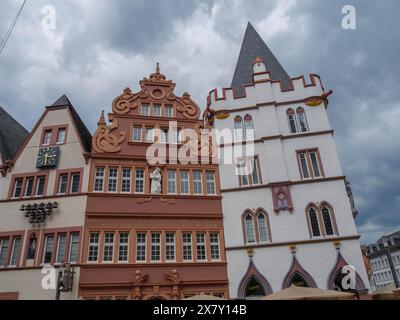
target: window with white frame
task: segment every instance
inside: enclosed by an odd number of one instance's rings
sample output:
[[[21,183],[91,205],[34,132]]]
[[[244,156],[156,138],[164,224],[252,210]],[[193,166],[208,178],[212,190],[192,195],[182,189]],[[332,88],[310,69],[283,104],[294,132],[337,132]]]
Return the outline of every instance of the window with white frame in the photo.
[[[207,260],[206,245],[206,237],[205,233],[197,233],[196,236],[196,240],[197,244],[196,249],[197,247],[197,259],[198,261],[202,261]]]
[[[9,238],[0,238],[0,266],[6,266],[7,262],[6,260],[7,258],[9,242]]]
[[[168,105],[167,104],[164,108],[164,116],[170,118],[174,117],[173,116],[173,107]]]
[[[177,193],[176,192],[176,171],[174,170],[167,170],[167,192],[173,194]]]
[[[18,264],[19,253],[21,246],[21,237],[14,237],[13,240],[11,256],[11,259],[9,265],[12,266],[17,266]],[[0,264],[1,266],[1,262]]]
[[[111,262],[113,261],[114,251],[114,233],[108,232],[104,234],[104,238],[103,257],[103,261],[106,262]]]
[[[71,178],[71,188],[70,192],[71,194],[78,193],[80,189],[80,173],[72,173]]]
[[[61,174],[59,178],[58,194],[66,194],[67,190],[68,180],[68,174]]]
[[[123,168],[122,171],[121,191],[121,192],[128,193],[131,191],[131,169],[129,168]]]
[[[135,193],[144,193],[144,169],[136,169],[135,172]]]
[[[150,106],[147,104],[142,104],[141,107],[141,115],[144,116],[149,116],[150,110]]]
[[[141,142],[142,140],[142,127],[136,126],[134,126],[133,129],[133,141],[136,142]]]
[[[292,109],[288,109],[286,113],[287,113],[287,117],[290,131],[290,133],[297,133],[297,125],[295,111]]]
[[[31,197],[32,195],[34,183],[34,177],[29,177],[26,179],[25,190],[24,196],[27,197]]]
[[[175,261],[175,233],[170,232],[166,232],[168,233],[165,233],[165,257],[166,261]]]
[[[119,234],[119,238],[118,257],[118,261],[121,262],[126,262],[128,261],[129,253],[129,233],[127,232],[120,232]]]
[[[91,262],[97,262],[98,260],[99,242],[99,233],[90,233],[89,240],[88,257],[88,261]]]
[[[185,171],[181,170],[180,173],[180,193],[183,194],[189,194],[190,192],[189,185],[189,171]]]
[[[217,232],[211,232],[210,235],[210,248],[211,260],[220,260],[220,250],[219,237],[219,233]]]
[[[51,129],[47,129],[46,131],[45,129],[43,140],[43,145],[49,145],[51,143],[52,137],[52,131]]]
[[[297,119],[299,131],[302,132],[307,132],[308,130],[308,126],[305,111],[302,107],[298,107],[296,111],[297,115]]]
[[[101,168],[97,167],[95,173],[94,190],[95,192],[99,192],[103,191],[104,179],[104,173],[105,169],[103,168]]]
[[[313,237],[317,237],[321,236],[321,233],[318,218],[317,211],[314,207],[310,207],[308,211],[309,219],[311,227],[312,235]]]
[[[240,116],[236,116],[234,120],[234,141],[242,141],[243,139],[243,122],[241,117]]]
[[[193,172],[193,193],[196,194],[203,194],[202,179],[202,171],[196,171],[198,170],[194,171]]]
[[[168,143],[168,129],[166,128],[161,128],[160,131],[160,142],[163,143]]]
[[[46,181],[46,177],[45,176],[41,176],[37,178],[36,187],[36,191],[35,195],[38,196],[43,196],[44,194]]]
[[[146,233],[137,233],[136,238],[136,261],[138,262],[142,262],[146,261]]]
[[[118,171],[118,168],[109,168],[108,171],[108,192],[117,192]]]
[[[245,218],[245,224],[246,242],[249,243],[254,243],[255,241],[254,222],[253,216],[251,214],[247,214]]]
[[[43,262],[44,264],[48,264],[51,263],[53,250],[53,245],[54,235],[52,234],[47,234],[45,238],[45,243],[43,255]]]
[[[71,263],[76,263],[78,259],[79,243],[79,233],[74,232],[74,233],[71,234],[70,239],[70,247],[68,261]]]
[[[60,128],[59,130],[58,128],[57,140],[57,144],[64,144],[66,139],[66,128]]]
[[[310,150],[299,151],[297,152],[300,168],[301,177],[304,179],[322,177],[323,175],[322,171],[322,167],[319,155],[318,150],[314,149],[310,149]]]
[[[212,171],[206,171],[206,188],[207,194],[212,195],[216,194],[215,181],[215,173]]]
[[[238,158],[236,162],[237,166],[237,170],[236,171],[239,178],[239,185],[242,186],[256,185],[261,184],[260,168],[259,167],[258,157]]]
[[[259,237],[259,241],[262,242],[267,242],[268,240],[268,236],[267,227],[266,218],[264,214],[260,212],[259,214],[258,212],[257,220]]]
[[[321,212],[324,224],[326,235],[333,235],[335,234],[332,222],[330,210],[327,206],[324,205],[321,210]]]
[[[153,116],[160,117],[161,115],[161,105],[159,104],[154,104],[153,107]]]
[[[183,260],[186,261],[192,261],[193,257],[192,256],[192,234],[187,232],[186,232],[182,234],[183,256]]]
[[[156,262],[161,260],[161,237],[160,233],[151,233],[151,260],[152,262]]]
[[[251,115],[247,114],[244,118],[244,127],[246,140],[254,140],[255,136],[253,120]]]
[[[154,128],[150,127],[146,127],[145,132],[145,142],[151,143],[154,142]]]
[[[59,234],[58,237],[57,247],[56,258],[56,262],[59,263],[63,263],[66,251],[66,241],[67,235],[65,234]]]
[[[13,198],[17,198],[21,197],[23,185],[23,178],[17,178],[16,180],[15,178],[13,193]]]

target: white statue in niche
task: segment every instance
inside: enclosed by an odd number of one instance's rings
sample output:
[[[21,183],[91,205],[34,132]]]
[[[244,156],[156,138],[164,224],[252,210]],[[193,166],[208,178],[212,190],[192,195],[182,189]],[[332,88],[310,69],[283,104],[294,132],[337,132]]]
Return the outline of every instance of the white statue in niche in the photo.
[[[161,180],[162,180],[161,172],[160,168],[157,167],[150,175],[151,183],[151,193],[158,194],[160,194],[162,190]]]

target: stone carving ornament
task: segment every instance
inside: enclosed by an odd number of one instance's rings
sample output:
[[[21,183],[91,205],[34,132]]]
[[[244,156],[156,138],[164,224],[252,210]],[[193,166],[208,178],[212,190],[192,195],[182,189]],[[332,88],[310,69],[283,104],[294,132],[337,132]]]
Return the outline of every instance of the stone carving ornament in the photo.
[[[116,153],[121,151],[120,144],[124,141],[126,136],[125,132],[119,132],[119,134],[113,134],[110,132],[118,128],[118,124],[117,120],[113,120],[112,124],[107,127],[104,116],[104,110],[98,123],[98,128],[93,138],[93,148],[95,152],[100,153]]]
[[[161,183],[162,179],[161,172],[160,168],[157,167],[150,175],[151,183],[151,193],[156,194],[160,194],[162,191],[162,187]]]

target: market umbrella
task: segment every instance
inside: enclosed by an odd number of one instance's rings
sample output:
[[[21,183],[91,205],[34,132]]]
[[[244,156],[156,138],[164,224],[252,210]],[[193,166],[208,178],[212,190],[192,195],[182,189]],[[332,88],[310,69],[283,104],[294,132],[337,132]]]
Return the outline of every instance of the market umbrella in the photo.
[[[395,300],[400,299],[400,298],[396,293],[396,288],[394,284],[392,284],[388,286],[377,290],[374,292],[373,293],[373,299],[376,300]]]
[[[326,290],[322,289],[292,286],[267,296],[260,300],[353,300],[356,294],[330,290]]]

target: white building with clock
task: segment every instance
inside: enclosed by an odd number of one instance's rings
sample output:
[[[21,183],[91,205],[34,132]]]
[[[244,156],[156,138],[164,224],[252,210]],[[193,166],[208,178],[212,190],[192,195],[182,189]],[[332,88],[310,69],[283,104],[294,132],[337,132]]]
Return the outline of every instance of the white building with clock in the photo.
[[[51,278],[44,282],[44,287],[42,281],[46,275],[51,276],[54,269],[48,269],[42,274],[43,267],[56,267],[54,275],[58,274],[59,267],[67,263],[78,265],[80,261],[86,203],[86,196],[89,173],[89,154],[91,150],[91,134],[66,96],[62,96],[53,105],[46,107],[45,111],[29,135],[25,134],[24,140],[21,148],[17,148],[0,178],[1,189],[0,200],[0,299],[55,299],[56,290],[51,289]],[[77,298],[77,290],[79,282],[79,268],[75,266],[72,291],[61,294],[61,299]],[[13,140],[14,130],[2,133],[2,138]]]
[[[221,95],[217,90],[211,91],[205,116],[211,126],[218,130],[229,129],[233,134],[232,142],[224,141],[220,143],[221,154],[232,151],[234,147],[242,147],[248,142],[254,143],[254,153],[235,155],[233,164],[226,164],[222,158],[220,165],[221,186],[230,298],[256,298],[294,285],[341,290],[348,289],[343,281],[345,266],[350,264],[355,268],[353,288],[360,297],[367,297],[369,286],[360,248],[359,237],[354,221],[355,211],[349,200],[344,175],[339,162],[333,138],[333,132],[327,116],[328,96],[333,92],[326,92],[318,76],[290,78],[287,73],[250,23],[246,31],[231,87],[223,90]]]

